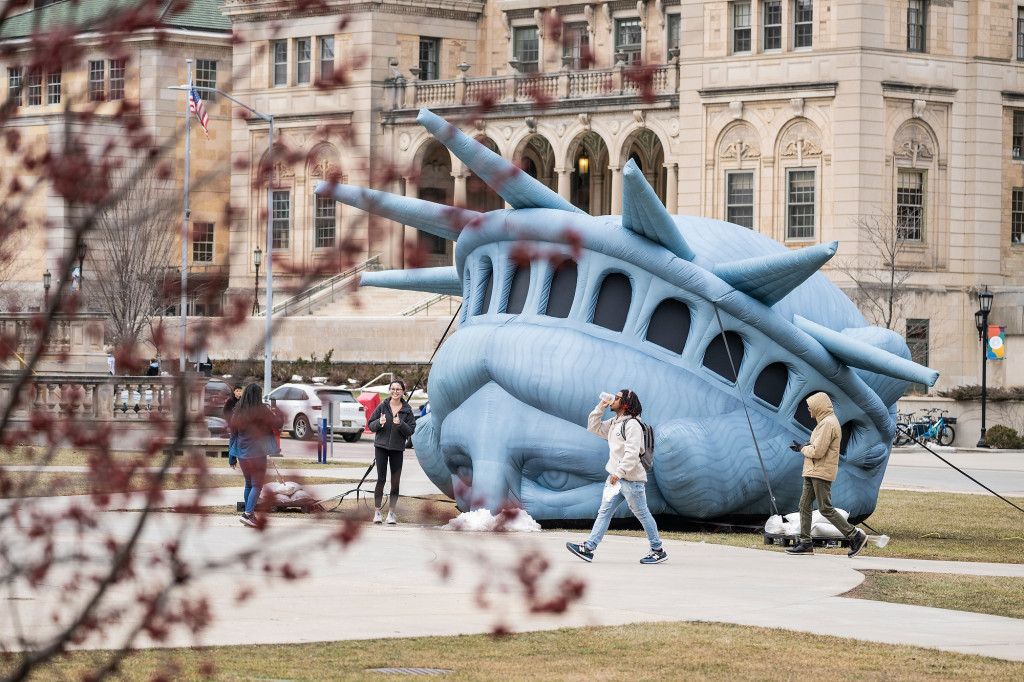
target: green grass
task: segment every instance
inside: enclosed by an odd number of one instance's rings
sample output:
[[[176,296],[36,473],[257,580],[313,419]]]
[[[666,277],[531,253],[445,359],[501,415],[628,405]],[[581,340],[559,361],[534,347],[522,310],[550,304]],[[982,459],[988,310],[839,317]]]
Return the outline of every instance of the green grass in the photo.
[[[900,572],[893,571],[863,571],[866,582],[842,596],[878,601],[916,605],[1018,618],[1024,618],[1024,582],[1021,578],[950,574]]]
[[[390,679],[367,670],[386,667],[434,668],[454,671],[441,680],[601,680],[768,679],[817,680],[824,676],[836,680],[969,680],[1024,679],[1024,664],[907,646],[888,645],[780,630],[701,622],[684,622],[570,629],[505,636],[471,635],[287,645],[236,646],[199,649],[147,650],[130,655],[115,680],[146,680],[162,672],[166,680],[365,680]],[[36,681],[78,679],[107,654],[91,651],[66,654],[32,677]]]

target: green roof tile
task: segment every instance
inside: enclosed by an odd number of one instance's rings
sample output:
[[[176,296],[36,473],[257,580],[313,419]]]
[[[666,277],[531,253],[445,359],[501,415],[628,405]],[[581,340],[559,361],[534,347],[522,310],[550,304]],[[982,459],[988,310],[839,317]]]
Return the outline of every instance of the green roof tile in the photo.
[[[8,18],[0,28],[0,39],[17,38],[30,36],[33,32],[79,26],[83,31],[99,28],[105,23],[110,14],[138,6],[143,3],[138,0],[66,0]],[[185,10],[171,11],[172,0],[162,0],[159,4],[159,15],[168,27],[218,32],[231,32],[231,23],[221,12],[224,0],[193,0]]]

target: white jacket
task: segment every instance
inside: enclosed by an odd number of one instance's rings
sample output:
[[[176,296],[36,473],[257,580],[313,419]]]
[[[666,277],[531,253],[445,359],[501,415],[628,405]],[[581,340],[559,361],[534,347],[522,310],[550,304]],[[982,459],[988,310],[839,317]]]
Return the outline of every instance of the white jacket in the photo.
[[[605,468],[608,473],[624,480],[636,482],[647,482],[646,471],[640,462],[640,454],[643,448],[643,431],[638,421],[623,414],[608,420],[601,420],[605,407],[599,405],[589,414],[587,430],[609,441],[609,459]],[[623,437],[622,422],[626,422]]]

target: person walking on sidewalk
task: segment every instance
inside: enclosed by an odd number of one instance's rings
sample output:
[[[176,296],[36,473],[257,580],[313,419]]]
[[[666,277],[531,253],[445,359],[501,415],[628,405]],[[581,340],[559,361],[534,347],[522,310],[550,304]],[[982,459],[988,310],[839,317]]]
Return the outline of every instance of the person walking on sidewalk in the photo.
[[[841,428],[830,399],[824,392],[812,394],[806,401],[811,415],[818,422],[805,446],[795,441],[789,448],[804,455],[803,475],[803,487],[799,505],[801,525],[799,544],[786,549],[787,553],[795,555],[812,555],[811,526],[813,505],[816,499],[821,514],[850,540],[848,556],[853,557],[860,553],[867,543],[867,535],[844,519],[831,505],[831,485],[837,476],[841,435]]]
[[[645,490],[647,475],[640,461],[640,455],[643,449],[643,432],[638,420],[642,411],[641,403],[635,393],[627,388],[617,393],[610,403],[602,399],[589,415],[587,429],[591,432],[608,440],[609,458],[605,468],[609,475],[606,486],[620,486],[616,493],[604,495],[592,532],[584,543],[566,543],[568,550],[585,561],[591,562],[595,552],[608,529],[614,513],[624,499],[645,530],[650,546],[650,553],[639,561],[643,564],[655,564],[667,561],[656,523],[648,508]],[[605,408],[610,408],[615,415],[612,419],[601,421]]]
[[[262,402],[262,388],[257,384],[251,384],[246,387],[232,413],[229,423],[230,438],[234,439],[238,462],[241,467],[245,483],[244,495],[246,503],[244,512],[240,518],[242,524],[257,528],[258,520],[254,510],[261,492],[266,474],[268,455],[279,451],[273,430],[283,427],[283,415]],[[229,465],[233,463],[229,456]]]
[[[381,512],[384,487],[387,479],[387,468],[390,464],[391,476],[391,489],[389,497],[389,511],[387,517],[387,524],[397,524],[395,513],[399,498],[400,481],[404,458],[404,452],[408,438],[415,432],[416,419],[408,402],[404,399],[405,383],[398,378],[389,384],[389,399],[380,403],[371,415],[368,426],[375,434],[375,465],[378,472],[374,495],[375,509],[373,523],[383,523]]]

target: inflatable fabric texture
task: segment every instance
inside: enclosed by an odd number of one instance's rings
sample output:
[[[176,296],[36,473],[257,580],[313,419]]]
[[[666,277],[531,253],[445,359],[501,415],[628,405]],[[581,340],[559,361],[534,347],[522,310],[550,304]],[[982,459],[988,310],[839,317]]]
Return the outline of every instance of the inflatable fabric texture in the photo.
[[[797,508],[803,457],[787,448],[792,440],[807,441],[814,424],[804,401],[819,390],[829,395],[843,430],[838,478],[832,487],[832,502],[859,521],[872,513],[894,436],[895,403],[910,381],[933,385],[938,373],[912,362],[905,341],[893,331],[869,326],[852,302],[818,270],[838,251],[836,242],[791,249],[745,227],[706,218],[669,215],[632,160],[623,169],[623,216],[590,216],[425,108],[417,119],[513,208],[481,213],[354,186],[318,183],[316,193],[456,242],[454,267],[364,273],[361,285],[458,294],[464,297],[457,330],[441,347],[429,376],[430,415],[419,420],[412,444],[425,473],[465,511],[520,506],[538,521],[595,519],[606,474],[608,443],[585,429],[600,392],[631,388],[643,402],[643,419],[655,428],[656,455],[646,491],[652,513],[696,520],[763,519],[773,513],[765,471],[780,510]]]

